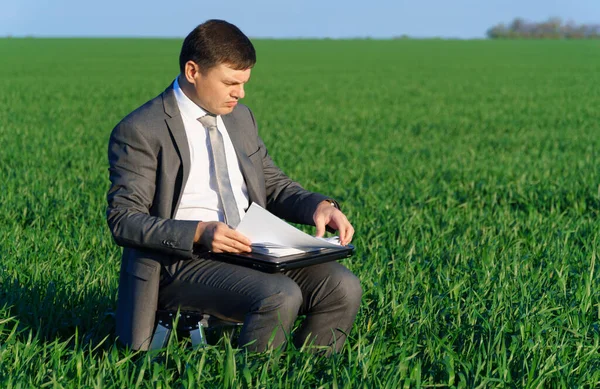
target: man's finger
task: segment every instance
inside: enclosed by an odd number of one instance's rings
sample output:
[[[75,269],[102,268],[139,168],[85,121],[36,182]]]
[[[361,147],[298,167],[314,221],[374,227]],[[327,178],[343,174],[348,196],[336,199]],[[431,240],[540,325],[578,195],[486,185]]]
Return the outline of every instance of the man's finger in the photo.
[[[346,245],[347,235],[347,225],[343,223],[340,223],[338,230],[340,240],[340,244],[345,245]]]
[[[345,245],[349,244],[351,242],[355,231],[352,225],[351,224],[347,232],[346,241]]]
[[[351,242],[353,234],[353,230],[351,226],[349,226],[349,227],[345,229],[343,236],[344,237],[340,236],[340,243],[345,246],[349,244]]]
[[[227,233],[227,237],[228,237],[237,241],[245,245],[249,246],[251,245],[251,241],[246,236],[239,232],[233,229],[230,229]]]
[[[321,237],[324,235],[325,231],[325,221],[323,217],[318,217],[315,219],[316,233],[315,237]]]
[[[212,252],[226,252],[233,253],[250,252],[251,250],[250,246],[244,244],[239,242],[239,241],[226,238],[222,238],[219,242],[215,244],[215,250]]]
[[[219,229],[215,233],[215,239],[219,239],[224,238],[235,240],[245,245],[249,246],[252,243],[249,239],[239,232],[226,225],[223,224],[224,227]]]
[[[340,219],[336,222],[338,229],[340,240],[341,245],[347,245],[351,240],[354,231],[352,226],[345,216],[345,215],[341,214]]]
[[[249,239],[242,234],[232,229],[228,226],[219,224],[215,230],[212,239],[212,252],[247,252],[251,251]]]
[[[239,236],[234,236],[236,237],[229,237],[223,242],[227,245],[230,252],[250,252],[251,250],[251,246],[244,241],[241,241],[237,239],[235,239]],[[239,234],[237,235],[241,236],[243,239],[243,235]]]

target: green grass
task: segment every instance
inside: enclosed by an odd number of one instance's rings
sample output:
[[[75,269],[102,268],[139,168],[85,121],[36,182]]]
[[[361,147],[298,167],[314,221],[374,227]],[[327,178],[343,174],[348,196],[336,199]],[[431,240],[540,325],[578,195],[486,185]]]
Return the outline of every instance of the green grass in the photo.
[[[247,355],[224,340],[204,350],[189,351],[187,341],[173,342],[161,353],[131,353],[117,347],[113,336],[120,249],[113,244],[103,216],[108,179],[106,148],[110,130],[125,114],[162,91],[176,75],[179,40],[70,40],[0,39],[0,370],[0,387],[103,387],[246,387],[343,388],[460,387],[593,388],[600,382],[600,218],[600,88],[600,43],[591,41],[257,41],[258,60],[244,101],[254,110],[262,136],[279,166],[306,187],[337,197],[356,229],[356,256],[343,262],[361,278],[364,291],[362,306],[344,353],[328,359],[292,350]]]

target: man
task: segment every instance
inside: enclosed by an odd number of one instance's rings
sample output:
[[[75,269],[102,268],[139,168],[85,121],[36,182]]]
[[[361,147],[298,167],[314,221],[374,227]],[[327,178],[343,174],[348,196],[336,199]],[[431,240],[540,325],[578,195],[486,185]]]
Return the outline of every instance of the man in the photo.
[[[201,310],[216,317],[243,322],[239,343],[254,352],[283,345],[298,315],[307,315],[294,337],[296,346],[307,344],[331,347],[329,351],[339,351],[355,319],[362,293],[358,279],[340,263],[332,262],[277,274],[269,274],[211,259],[210,252],[249,252],[251,241],[234,229],[251,202],[255,202],[280,217],[292,222],[316,225],[317,235],[322,237],[326,227],[338,230],[342,245],[351,241],[354,230],[335,201],[321,194],[309,192],[290,179],[274,164],[257,132],[256,122],[250,110],[239,102],[256,60],[254,47],[248,38],[234,25],[218,20],[210,20],[196,27],[185,39],[179,56],[180,74],[164,92],[131,113],[115,127],[110,137],[108,154],[111,185],[108,194],[107,220],[115,241],[124,248],[120,274],[117,316],[117,337],[134,349],[146,349],[150,344],[156,309]]]

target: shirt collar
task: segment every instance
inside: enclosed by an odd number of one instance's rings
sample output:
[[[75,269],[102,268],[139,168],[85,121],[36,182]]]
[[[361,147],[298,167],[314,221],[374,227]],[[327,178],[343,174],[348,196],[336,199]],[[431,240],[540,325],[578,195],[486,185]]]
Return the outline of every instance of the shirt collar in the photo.
[[[179,108],[183,116],[196,120],[201,117],[207,115],[207,112],[200,107],[195,103],[184,93],[179,84],[178,79],[180,77],[176,77],[173,86],[174,94]]]

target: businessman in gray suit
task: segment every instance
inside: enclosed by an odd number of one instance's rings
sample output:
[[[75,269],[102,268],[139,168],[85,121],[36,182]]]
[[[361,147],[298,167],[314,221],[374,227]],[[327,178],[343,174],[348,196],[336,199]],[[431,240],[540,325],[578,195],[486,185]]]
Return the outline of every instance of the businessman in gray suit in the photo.
[[[179,59],[180,74],[166,90],[125,117],[112,131],[108,148],[109,168],[111,185],[108,194],[107,220],[115,242],[124,247],[120,272],[116,332],[120,341],[134,349],[147,349],[150,343],[157,309],[201,310],[219,318],[243,322],[239,343],[254,352],[283,345],[298,315],[307,316],[292,338],[296,346],[309,345],[324,346],[327,352],[339,351],[355,319],[360,303],[362,292],[358,279],[339,262],[331,262],[276,274],[270,274],[211,259],[211,253],[250,251],[250,241],[234,229],[251,202],[255,202],[287,221],[316,226],[317,235],[322,236],[326,228],[338,230],[342,244],[349,244],[355,231],[334,199],[308,191],[289,178],[274,164],[257,132],[257,124],[249,108],[239,103],[256,60],[255,51],[251,41],[235,26],[222,20],[210,20],[195,28],[184,40]]]

